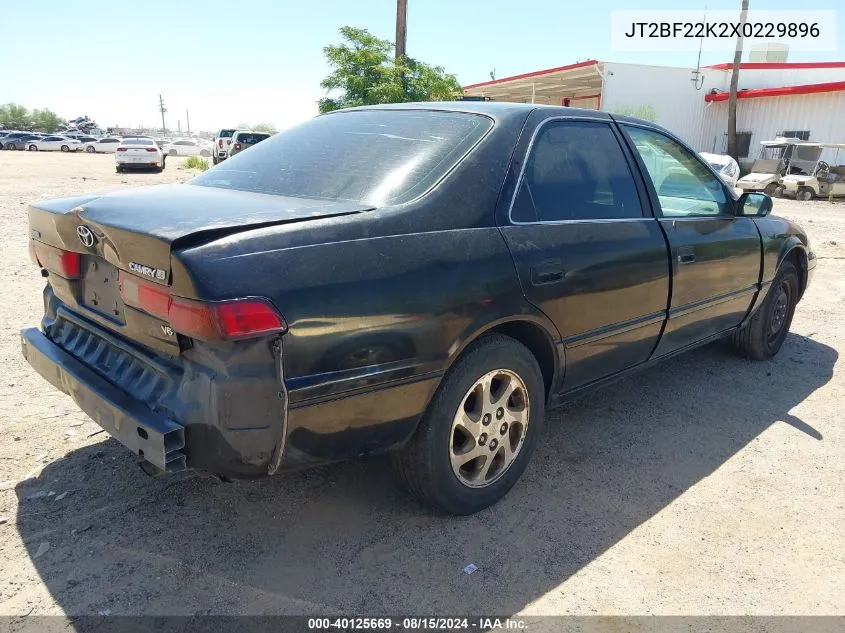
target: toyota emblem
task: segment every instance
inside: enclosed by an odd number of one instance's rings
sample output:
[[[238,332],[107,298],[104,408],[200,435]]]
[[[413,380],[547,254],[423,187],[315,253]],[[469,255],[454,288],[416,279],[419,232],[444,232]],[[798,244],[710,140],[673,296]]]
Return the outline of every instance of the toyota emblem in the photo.
[[[81,225],[77,227],[76,233],[81,243],[85,246],[89,248],[93,246],[95,242],[95,237],[92,231],[85,225]]]

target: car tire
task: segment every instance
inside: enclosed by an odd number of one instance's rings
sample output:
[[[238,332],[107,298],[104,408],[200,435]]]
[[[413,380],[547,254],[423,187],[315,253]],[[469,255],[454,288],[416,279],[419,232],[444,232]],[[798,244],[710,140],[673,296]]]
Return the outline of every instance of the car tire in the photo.
[[[796,200],[803,201],[808,201],[814,199],[814,194],[813,190],[807,187],[799,187],[799,188],[796,194]]]
[[[784,192],[785,190],[783,186],[777,186],[774,191],[772,195],[773,198],[783,198],[784,196]]]
[[[767,360],[773,358],[779,351],[789,331],[800,291],[800,283],[798,273],[792,262],[786,260],[781,266],[767,293],[763,303],[744,327],[733,335],[732,342],[733,348],[740,356],[755,360]]]
[[[88,146],[85,151],[88,153],[95,153],[96,149],[92,146]]]
[[[219,161],[217,157],[218,156],[212,156],[212,161],[213,165],[217,165]]]
[[[28,147],[29,152],[30,151],[38,151],[38,147],[36,145],[32,144]]]
[[[423,415],[415,434],[404,447],[392,455],[393,466],[403,484],[414,496],[441,511],[457,515],[468,515],[479,511],[499,501],[519,479],[527,466],[540,435],[545,407],[545,389],[542,375],[535,357],[524,345],[507,336],[493,334],[484,336],[470,345],[447,372]],[[483,405],[481,395],[507,397],[505,406]],[[506,447],[511,451],[512,459],[508,460]],[[512,386],[514,392],[509,396],[504,396]]]
[[[774,196],[776,191],[778,187],[777,183],[768,183],[764,188],[763,192],[768,195],[770,196]]]

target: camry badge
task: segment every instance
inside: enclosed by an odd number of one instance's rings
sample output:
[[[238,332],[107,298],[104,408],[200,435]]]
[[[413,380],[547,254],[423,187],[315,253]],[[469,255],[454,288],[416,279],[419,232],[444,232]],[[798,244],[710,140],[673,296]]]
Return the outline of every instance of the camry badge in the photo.
[[[167,273],[165,270],[152,267],[135,262],[130,262],[128,266],[129,270],[136,273],[162,281],[166,279]]]

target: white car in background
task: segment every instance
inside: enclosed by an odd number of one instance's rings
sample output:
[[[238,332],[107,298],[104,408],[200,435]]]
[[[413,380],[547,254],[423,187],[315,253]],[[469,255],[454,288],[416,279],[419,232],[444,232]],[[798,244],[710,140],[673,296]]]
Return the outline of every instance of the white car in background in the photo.
[[[700,152],[700,156],[717,172],[724,182],[731,187],[735,187],[740,174],[740,168],[736,160],[728,155],[719,155],[702,152]]]
[[[54,135],[52,136],[46,136],[39,140],[32,140],[27,143],[27,150],[32,151],[51,151],[74,152],[81,148],[82,144],[79,140],[67,137]]]
[[[195,139],[177,139],[165,144],[162,148],[163,152],[170,156],[189,156],[198,155],[204,157],[211,157],[211,152],[210,145],[202,141]]]
[[[92,142],[83,143],[83,149],[89,153],[115,153],[116,149],[122,140],[115,137],[108,137],[99,139]]]
[[[164,171],[166,156],[152,138],[142,137],[128,137],[122,139],[115,149],[116,172],[120,173],[128,169],[153,169],[158,172]]]

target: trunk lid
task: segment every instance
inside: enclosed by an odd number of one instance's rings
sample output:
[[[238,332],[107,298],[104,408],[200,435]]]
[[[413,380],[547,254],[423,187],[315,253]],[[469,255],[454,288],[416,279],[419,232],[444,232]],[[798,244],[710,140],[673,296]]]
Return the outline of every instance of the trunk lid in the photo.
[[[162,185],[128,190],[105,195],[40,201],[30,207],[29,218],[31,238],[65,250],[84,253],[101,258],[117,267],[162,284],[169,284],[171,268],[171,252],[183,245],[259,227],[362,212],[374,209],[371,205],[355,202],[341,202],[287,197],[194,185]]]

